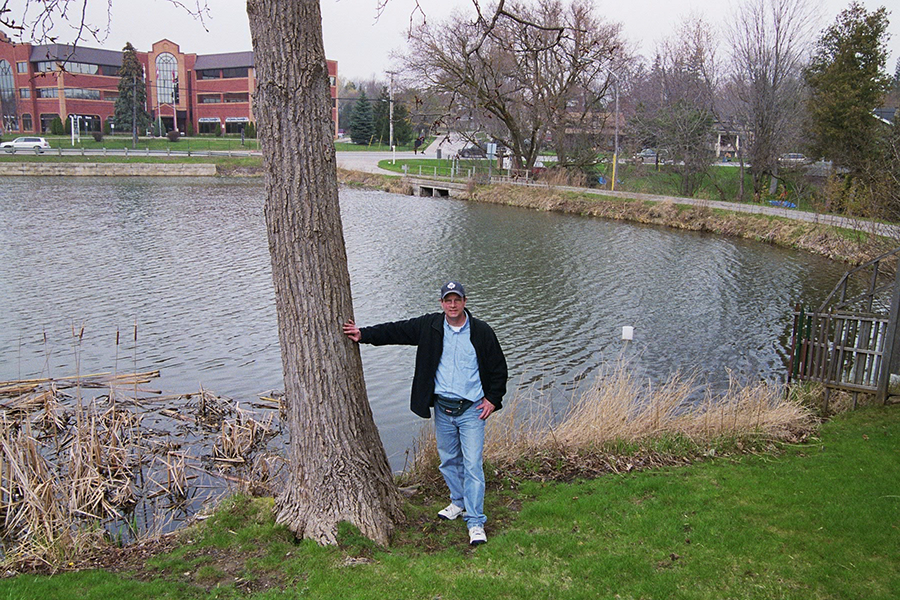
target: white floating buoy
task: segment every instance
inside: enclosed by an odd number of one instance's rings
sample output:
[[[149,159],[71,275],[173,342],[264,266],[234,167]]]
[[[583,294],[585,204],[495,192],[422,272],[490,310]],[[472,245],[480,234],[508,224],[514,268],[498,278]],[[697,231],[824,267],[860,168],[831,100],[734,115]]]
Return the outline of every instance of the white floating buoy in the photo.
[[[622,340],[628,341],[633,340],[633,336],[634,328],[631,326],[623,326],[622,331]]]

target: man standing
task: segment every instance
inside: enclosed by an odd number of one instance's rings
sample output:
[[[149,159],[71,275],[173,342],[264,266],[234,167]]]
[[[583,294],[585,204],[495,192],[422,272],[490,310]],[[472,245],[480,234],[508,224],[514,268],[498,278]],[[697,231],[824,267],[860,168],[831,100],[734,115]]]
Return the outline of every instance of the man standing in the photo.
[[[451,280],[441,288],[441,313],[431,313],[413,319],[360,328],[351,320],[343,324],[343,331],[352,341],[377,345],[399,344],[417,346],[416,363],[411,393],[411,410],[422,418],[430,418],[434,406],[436,439],[441,471],[450,492],[450,504],[438,513],[439,517],[450,521],[462,516],[467,523],[471,546],[487,542],[484,526],[486,519],[483,510],[485,481],[482,462],[485,421],[493,411],[501,409],[508,376],[506,361],[494,331],[484,322],[474,318],[466,307],[466,293],[462,284]]]

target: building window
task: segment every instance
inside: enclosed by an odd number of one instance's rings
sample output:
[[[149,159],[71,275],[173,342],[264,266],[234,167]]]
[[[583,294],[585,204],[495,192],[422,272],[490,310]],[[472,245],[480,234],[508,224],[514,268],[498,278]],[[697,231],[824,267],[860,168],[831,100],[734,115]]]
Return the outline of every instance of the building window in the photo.
[[[36,72],[52,72],[56,70],[56,61],[41,61],[36,63],[35,68]]]
[[[249,102],[249,93],[226,93],[224,99],[225,103],[244,103]]]
[[[100,91],[91,89],[79,88],[65,88],[64,93],[66,98],[90,100],[100,100],[101,98]]]
[[[240,134],[249,123],[249,119],[245,117],[227,117],[225,125],[225,133],[230,134]]]
[[[215,134],[221,131],[221,122],[218,118],[210,117],[203,117],[199,119],[198,126],[198,133],[203,134]]]
[[[157,56],[156,61],[157,78],[156,82],[157,88],[157,100],[158,104],[174,104],[174,80],[177,75],[177,62],[175,57],[169,53],[163,53]]]
[[[37,98],[58,98],[58,88],[54,87],[50,88],[37,88]]]
[[[17,72],[21,74],[28,73],[28,63],[26,62],[17,62]]]
[[[26,99],[31,97],[31,92],[30,88],[20,88],[19,91],[19,97],[23,99]]]
[[[0,60],[0,117],[2,117],[2,126],[7,130],[18,130],[18,125],[16,91],[14,77],[10,63],[5,60]]]
[[[113,65],[101,65],[101,75],[105,76],[116,77],[120,76],[121,67]]]
[[[33,128],[33,126],[31,114],[22,114],[22,127],[24,131],[31,131]]]
[[[78,74],[97,74],[100,69],[98,65],[78,62],[67,62],[63,64],[64,70],[69,73]]]
[[[50,132],[52,124],[55,119],[59,118],[59,114],[44,113],[40,115],[41,125],[41,131],[46,133]]]
[[[98,115],[84,115],[70,114],[67,118],[68,122],[71,123],[73,119],[78,121],[78,130],[83,133],[90,132],[100,132],[102,129],[102,121]]]
[[[236,68],[228,68],[222,70],[222,78],[244,78],[248,77],[249,69],[248,67],[238,67]]]
[[[197,70],[197,76],[198,80],[220,79],[220,71],[217,69],[208,69],[206,70]]]
[[[198,102],[202,104],[210,104],[221,103],[222,101],[221,95],[217,94],[202,94],[198,96]]]

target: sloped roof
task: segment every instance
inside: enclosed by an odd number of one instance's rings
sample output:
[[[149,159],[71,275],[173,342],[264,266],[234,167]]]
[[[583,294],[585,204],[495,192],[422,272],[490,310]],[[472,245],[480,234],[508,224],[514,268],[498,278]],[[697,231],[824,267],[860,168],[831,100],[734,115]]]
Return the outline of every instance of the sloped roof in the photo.
[[[896,118],[899,109],[893,108],[878,108],[873,111],[875,116],[886,123],[892,123]]]
[[[123,53],[119,51],[108,50],[61,44],[33,45],[29,60],[33,62],[49,61],[68,62],[74,62],[121,67]]]
[[[240,52],[203,55],[198,55],[194,66],[194,70],[220,69],[246,67],[255,67],[254,53],[251,51]]]

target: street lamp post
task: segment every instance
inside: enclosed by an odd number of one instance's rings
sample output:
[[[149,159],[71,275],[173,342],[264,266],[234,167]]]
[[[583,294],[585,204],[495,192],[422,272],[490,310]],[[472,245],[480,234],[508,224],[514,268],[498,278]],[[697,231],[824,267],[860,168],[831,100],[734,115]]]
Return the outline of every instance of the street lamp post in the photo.
[[[391,76],[390,81],[389,104],[389,144],[392,154],[391,164],[395,164],[396,160],[396,152],[394,142],[394,124],[393,111],[394,107],[393,92],[393,84],[395,72],[388,72]]]

